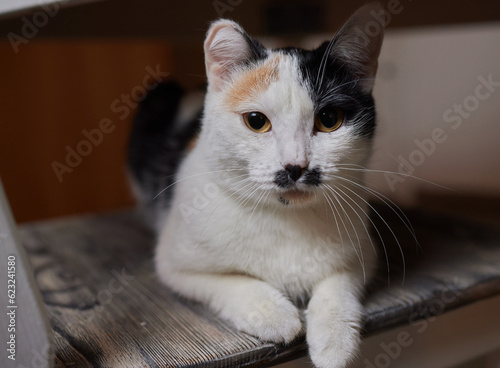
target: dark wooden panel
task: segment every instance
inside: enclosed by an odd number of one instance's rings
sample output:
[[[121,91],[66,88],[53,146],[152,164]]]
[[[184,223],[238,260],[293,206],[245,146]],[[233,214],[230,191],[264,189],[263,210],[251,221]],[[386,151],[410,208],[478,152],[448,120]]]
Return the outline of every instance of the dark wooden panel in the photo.
[[[16,221],[23,222],[78,213],[104,211],[133,204],[126,178],[125,167],[125,155],[132,119],[140,92],[144,90],[144,80],[152,84],[151,70],[158,70],[163,73],[173,73],[171,48],[163,42],[100,40],[60,41],[36,39],[25,45],[21,45],[17,55],[7,41],[0,42],[0,98],[2,109],[2,119],[0,125],[0,172]],[[111,125],[103,131],[100,124],[105,118]],[[86,132],[94,132],[92,145]],[[121,96],[129,96],[130,105],[125,103]],[[78,151],[69,158],[69,150]]]
[[[317,27],[304,28],[304,24],[315,20],[322,24],[321,32],[334,32],[354,10],[368,1],[361,0],[345,2],[318,0],[272,0],[219,0],[211,1],[189,0],[180,2],[169,0],[108,0],[60,9],[55,15],[50,17],[44,26],[38,28],[37,37],[163,37],[172,42],[180,42],[193,41],[200,46],[209,22],[220,17],[230,18],[242,23],[246,30],[252,34],[268,35],[276,30],[272,23],[278,13],[282,19],[276,22],[286,30],[294,34],[301,30],[309,32],[316,31]],[[380,0],[384,6],[396,9],[389,23],[389,27],[407,27],[485,22],[500,21],[500,3],[492,0],[477,2],[469,0],[441,1],[425,0],[414,1],[407,0]],[[0,23],[0,35],[5,36],[12,32],[22,36],[23,16],[27,16],[29,22],[38,9],[34,9],[24,14],[16,14]],[[319,19],[308,17],[307,9],[313,4],[323,17]],[[302,19],[302,24],[293,28],[290,24],[298,19]],[[293,13],[301,11],[300,18]]]
[[[35,271],[36,279],[47,307],[56,338],[57,367],[70,367],[75,363],[80,367],[202,367],[269,366],[306,353],[303,336],[287,346],[270,344],[236,331],[200,305],[178,298],[161,285],[155,277],[152,261],[154,236],[143,223],[135,211],[47,222],[23,227],[22,236]],[[419,248],[401,219],[390,210],[377,209],[393,230],[404,250],[406,268],[404,274],[398,245],[385,224],[374,216],[374,220],[386,243],[390,268],[389,275],[384,264],[365,302],[366,312],[365,334],[370,334],[449,310],[500,293],[500,231],[477,224],[417,211],[407,212],[420,244]]]

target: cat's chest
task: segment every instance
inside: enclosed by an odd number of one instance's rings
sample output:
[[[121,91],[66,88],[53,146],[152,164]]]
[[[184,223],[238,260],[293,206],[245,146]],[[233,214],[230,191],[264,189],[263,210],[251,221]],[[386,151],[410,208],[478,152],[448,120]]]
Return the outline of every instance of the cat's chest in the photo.
[[[337,269],[344,268],[350,260],[349,251],[346,252],[336,240],[336,235],[330,230],[334,227],[320,222],[328,220],[309,213],[291,215],[281,212],[257,211],[247,213],[242,208],[235,216],[222,216],[210,226],[197,230],[203,232],[203,243],[194,250],[193,258],[208,271],[231,272],[247,274],[265,281],[282,290],[292,297],[307,296],[315,285]],[[216,215],[212,212],[212,221]]]
[[[345,265],[346,258],[336,249],[337,245],[331,243],[327,244],[323,240],[313,237],[297,236],[273,241],[264,242],[263,238],[259,239],[262,245],[255,248],[251,255],[254,260],[246,264],[239,264],[251,274],[262,279],[280,289],[293,298],[308,297],[315,285]]]
[[[245,274],[267,282],[294,298],[307,296],[315,285],[337,271],[358,267],[362,258],[359,256],[370,243],[366,241],[368,237],[359,215],[350,216],[349,222],[343,221],[350,226],[341,226],[326,204],[305,209],[266,207],[219,190],[210,195],[209,189],[193,191],[192,187],[182,186],[178,192],[162,232],[160,242],[164,251],[164,258],[171,268],[193,272],[210,273]],[[206,182],[200,177],[199,188],[208,188]],[[200,193],[205,193],[207,198],[201,197]],[[346,234],[351,232],[357,236]]]

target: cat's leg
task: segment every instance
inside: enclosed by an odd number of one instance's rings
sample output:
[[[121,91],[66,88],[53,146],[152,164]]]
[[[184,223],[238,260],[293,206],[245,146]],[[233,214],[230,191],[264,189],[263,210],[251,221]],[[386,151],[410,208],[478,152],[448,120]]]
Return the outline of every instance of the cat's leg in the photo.
[[[275,342],[289,342],[295,338],[302,328],[298,310],[289,299],[269,284],[247,276],[239,275],[192,273],[181,272],[166,274],[160,271],[160,275],[163,281],[180,294],[186,297],[206,304],[223,318],[230,321],[240,330],[256,336],[264,340]]]
[[[363,309],[359,299],[361,292],[361,283],[355,276],[348,274],[336,274],[324,280],[315,287],[307,309],[307,339],[311,359],[317,368],[336,368],[345,367],[357,354],[360,341],[360,332]]]

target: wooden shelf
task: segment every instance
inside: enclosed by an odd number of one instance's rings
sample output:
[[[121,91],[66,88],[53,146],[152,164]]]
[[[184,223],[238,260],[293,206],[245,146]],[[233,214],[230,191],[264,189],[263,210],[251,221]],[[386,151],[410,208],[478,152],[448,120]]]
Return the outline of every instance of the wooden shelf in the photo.
[[[154,236],[135,211],[115,213],[65,219],[23,226],[21,230],[21,237],[34,271],[36,282],[41,292],[55,336],[56,367],[236,367],[270,366],[307,354],[303,336],[285,346],[260,341],[252,336],[239,332],[201,306],[182,299],[173,294],[157,280],[153,267]],[[380,214],[387,220],[403,247],[406,268],[404,275],[400,250],[389,230],[377,216],[373,218],[386,242],[390,273],[384,263],[366,299],[365,336],[372,335],[418,319],[445,312],[500,293],[500,231],[483,225],[421,211],[406,211],[419,242],[419,247],[403,221],[391,209],[377,208]]]

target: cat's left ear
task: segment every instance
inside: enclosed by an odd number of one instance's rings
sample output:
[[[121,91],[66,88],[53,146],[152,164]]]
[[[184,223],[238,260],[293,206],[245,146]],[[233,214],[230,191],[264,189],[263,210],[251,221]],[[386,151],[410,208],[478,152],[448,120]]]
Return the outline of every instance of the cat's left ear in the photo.
[[[339,59],[346,63],[354,73],[364,91],[371,92],[373,87],[378,65],[378,58],[383,40],[385,24],[381,24],[378,20],[386,18],[380,16],[380,13],[385,11],[378,2],[372,2],[367,4],[360,8],[354,13],[337,33],[332,40],[331,56]]]
[[[221,89],[225,83],[229,81],[232,73],[256,54],[263,53],[264,49],[256,42],[252,40],[238,24],[230,20],[222,19],[212,24],[207,34],[204,45],[206,71],[209,84],[217,89]]]

